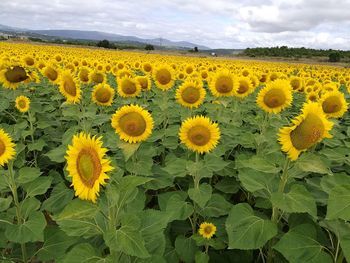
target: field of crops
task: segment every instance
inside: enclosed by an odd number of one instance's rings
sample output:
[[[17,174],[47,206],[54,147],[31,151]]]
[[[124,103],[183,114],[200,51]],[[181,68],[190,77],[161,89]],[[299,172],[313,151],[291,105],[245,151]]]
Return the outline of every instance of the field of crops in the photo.
[[[119,262],[123,263],[204,262],[295,262],[340,263],[350,259],[350,117],[347,111],[350,86],[350,69],[326,66],[201,58],[41,45],[0,43],[0,262]]]

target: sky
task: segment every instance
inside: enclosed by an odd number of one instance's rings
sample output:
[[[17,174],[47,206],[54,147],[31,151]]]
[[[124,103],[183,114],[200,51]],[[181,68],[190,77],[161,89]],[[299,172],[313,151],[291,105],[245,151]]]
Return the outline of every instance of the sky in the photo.
[[[0,24],[30,29],[63,29],[94,30],[111,33],[148,38],[164,38],[175,41],[188,41],[213,48],[236,48],[276,46],[305,47],[328,49],[339,49],[350,50],[350,0],[185,0],[66,0],[0,0]]]

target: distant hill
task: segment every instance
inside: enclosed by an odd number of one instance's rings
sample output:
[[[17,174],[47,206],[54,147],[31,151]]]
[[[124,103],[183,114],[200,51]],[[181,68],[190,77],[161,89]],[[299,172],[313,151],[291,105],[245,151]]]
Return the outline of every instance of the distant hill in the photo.
[[[70,30],[38,30],[24,29],[12,27],[0,24],[0,31],[11,32],[18,32],[45,36],[46,37],[54,37],[64,39],[94,40],[95,41],[106,39],[110,41],[119,42],[135,43],[150,44],[158,46],[166,47],[171,48],[189,48],[191,49],[197,46],[201,50],[207,50],[211,48],[204,46],[189,42],[183,41],[173,41],[166,39],[161,38],[149,39],[145,39],[133,36],[127,36],[116,34],[94,31]]]

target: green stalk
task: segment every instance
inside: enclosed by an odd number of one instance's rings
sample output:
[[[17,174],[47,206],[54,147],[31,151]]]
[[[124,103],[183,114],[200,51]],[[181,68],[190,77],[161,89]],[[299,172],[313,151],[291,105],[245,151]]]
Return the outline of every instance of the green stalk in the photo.
[[[13,162],[10,162],[8,166],[9,172],[10,181],[9,182],[9,186],[11,190],[13,197],[14,202],[15,204],[16,212],[17,224],[23,224],[23,219],[21,215],[19,200],[18,201],[17,187],[14,176],[13,169]],[[27,258],[26,247],[25,243],[21,243],[21,247],[23,262],[25,263],[27,262]]]
[[[286,157],[279,185],[278,190],[279,193],[283,193],[285,189],[286,184],[288,180],[288,172],[290,161],[290,160],[286,155]],[[274,252],[273,254],[273,249],[272,247],[274,243],[274,239],[270,240],[268,247],[267,260],[268,263],[269,263],[273,262]],[[279,210],[277,207],[273,206],[272,211],[271,221],[275,224],[278,224],[279,220]]]
[[[35,133],[33,122],[33,115],[32,117],[31,112],[29,109],[28,114],[28,119],[30,126],[30,134],[32,143],[33,145],[35,141],[34,136],[34,131]],[[35,167],[37,167],[37,152],[34,150],[33,149],[34,161]]]

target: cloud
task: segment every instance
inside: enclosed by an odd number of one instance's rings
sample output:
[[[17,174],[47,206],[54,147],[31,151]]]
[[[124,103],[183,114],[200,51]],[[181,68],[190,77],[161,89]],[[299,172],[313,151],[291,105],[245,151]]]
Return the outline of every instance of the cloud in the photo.
[[[183,40],[212,47],[241,48],[257,46],[274,46],[278,45],[301,46],[320,48],[332,48],[349,49],[350,43],[350,17],[347,12],[350,8],[350,0],[226,0],[207,1],[197,0],[150,0],[146,1],[132,0],[127,1],[117,0],[15,0],[0,0],[0,19],[1,23],[12,26],[34,29],[67,29],[94,30],[125,35],[132,35],[147,38],[156,38],[160,37],[178,41]]]

